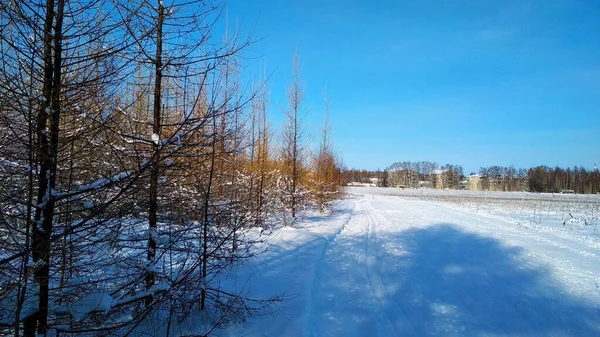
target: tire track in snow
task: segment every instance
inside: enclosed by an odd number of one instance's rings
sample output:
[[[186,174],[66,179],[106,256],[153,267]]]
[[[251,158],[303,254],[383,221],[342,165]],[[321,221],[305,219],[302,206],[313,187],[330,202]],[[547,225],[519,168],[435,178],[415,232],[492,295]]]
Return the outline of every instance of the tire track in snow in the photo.
[[[319,332],[314,332],[314,327],[316,327],[313,309],[314,298],[317,286],[317,281],[321,272],[323,261],[327,252],[331,245],[344,230],[349,222],[355,214],[356,203],[352,206],[352,211],[344,221],[342,225],[331,237],[323,236],[321,237],[326,240],[322,248],[314,268],[312,275],[312,281],[309,288],[309,293],[304,328],[304,336],[320,336]]]
[[[394,301],[389,299],[391,297],[388,293],[386,288],[382,280],[381,275],[377,268],[377,258],[372,252],[372,246],[374,222],[370,213],[370,206],[367,206],[366,202],[360,202],[363,208],[368,222],[366,245],[365,249],[367,274],[370,286],[376,298],[397,336],[417,336],[416,332],[400,307]]]

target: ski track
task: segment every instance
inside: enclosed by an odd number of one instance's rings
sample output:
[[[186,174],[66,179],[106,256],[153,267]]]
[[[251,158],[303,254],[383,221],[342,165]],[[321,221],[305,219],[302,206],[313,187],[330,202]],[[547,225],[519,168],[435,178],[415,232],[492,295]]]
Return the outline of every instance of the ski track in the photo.
[[[318,258],[313,272],[313,276],[310,284],[307,307],[307,311],[304,325],[305,329],[305,336],[319,336],[318,332],[314,331],[315,324],[313,305],[317,284],[317,280],[322,273],[321,269],[322,267],[323,261],[332,242],[335,242],[336,238],[342,233],[353,216],[355,207],[354,207],[352,211],[339,229],[330,237],[324,236],[326,241],[321,250],[321,252]]]
[[[585,246],[575,237],[528,229],[510,221],[486,216],[433,202],[377,196],[363,197],[357,201],[352,216],[335,238],[327,244],[318,262],[318,271],[311,288],[309,336],[469,336],[524,335],[577,336],[592,331],[599,336],[598,322],[590,322],[590,317],[579,320],[567,305],[555,311],[547,306],[559,302],[563,296],[588,296],[578,299],[600,318],[600,292],[595,267],[599,256],[593,245]],[[397,262],[402,260],[402,254],[415,253],[394,238],[409,232],[435,230],[440,226],[448,233],[425,242],[426,248],[433,250],[431,256],[420,257],[423,265],[415,267],[412,272],[419,275],[404,275]],[[358,285],[359,291],[344,292],[344,288],[333,283],[335,265],[341,261],[353,261],[357,266],[347,278]],[[514,251],[514,260],[503,260],[502,255],[488,267],[479,251],[488,249],[493,244]],[[483,241],[461,250],[455,245],[463,245],[471,235]],[[443,247],[450,247],[449,256],[435,248],[441,238]],[[519,284],[528,282],[529,273],[536,274],[535,285]],[[430,327],[424,325],[423,313],[429,314]],[[459,277],[468,272],[484,273],[473,277]],[[445,266],[449,262],[456,261],[457,266]],[[459,283],[451,283],[452,278],[459,278]],[[435,270],[448,267],[448,272]],[[406,263],[412,262],[408,256]]]
[[[420,336],[424,334],[429,334],[422,331],[417,332],[414,327],[419,325],[419,319],[409,320],[403,312],[411,310],[410,306],[406,306],[404,302],[400,300],[398,304],[391,300],[392,305],[388,304],[391,320],[395,325],[397,336]],[[384,211],[378,210],[369,205],[367,209],[370,224],[375,223],[381,224],[383,229],[389,231],[401,231],[410,229],[412,226],[396,221],[388,216]],[[453,335],[459,333],[459,331],[465,327],[455,327],[456,320],[442,318],[441,329],[444,329],[438,333],[442,335]],[[489,303],[492,300],[485,294],[479,294],[477,299],[463,289],[456,289],[463,301],[470,302],[480,301]],[[394,244],[389,242],[385,242],[385,235],[377,240],[381,242],[382,252],[385,256],[385,247]],[[384,295],[380,301],[390,303],[390,301],[385,298],[394,296],[393,291],[379,293]],[[386,282],[385,285],[381,279],[381,273],[377,272],[378,277],[376,283],[380,283],[383,288],[387,287],[394,281]],[[419,291],[410,284],[405,284],[404,287],[409,289],[408,293]],[[414,214],[415,219],[419,222],[423,221],[424,217],[419,214]],[[466,280],[468,286],[475,286],[468,280]],[[376,263],[373,268],[378,268]]]
[[[393,301],[387,300],[390,297],[383,282],[381,275],[378,269],[377,256],[372,253],[373,240],[376,238],[376,227],[371,214],[372,206],[367,202],[361,203],[368,222],[368,233],[365,251],[367,258],[367,274],[369,279],[369,283],[378,301],[386,315],[397,336],[417,336],[416,332],[413,330],[412,325],[405,316],[402,309]]]
[[[440,202],[373,194],[357,197],[357,201],[344,203],[346,210],[311,228],[311,224],[286,233],[309,239],[297,250],[289,249],[294,255],[283,264],[278,258],[273,259],[273,276],[303,289],[292,308],[298,313],[281,320],[257,320],[251,333],[238,330],[234,335],[263,336],[345,336],[375,336],[600,336],[600,253],[597,242],[565,233],[521,226],[512,219],[489,216]],[[293,243],[293,237],[287,237],[286,242]]]

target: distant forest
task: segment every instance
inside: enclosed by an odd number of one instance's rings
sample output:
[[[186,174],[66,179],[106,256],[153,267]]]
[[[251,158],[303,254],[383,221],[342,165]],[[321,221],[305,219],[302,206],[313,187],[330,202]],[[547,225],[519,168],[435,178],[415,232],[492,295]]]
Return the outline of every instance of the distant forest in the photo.
[[[394,163],[384,170],[369,171],[369,170],[350,169],[343,171],[343,183],[347,184],[352,182],[363,183],[373,183],[380,187],[432,188],[469,189],[469,181],[474,178],[478,180],[479,190],[500,191],[523,191],[561,193],[596,194],[600,192],[600,173],[597,169],[588,170],[583,167],[563,168],[558,167],[540,166],[527,169],[521,168],[497,166],[481,167],[479,171],[465,175],[462,166],[450,164],[440,165],[434,162],[425,161],[413,162],[406,161]]]

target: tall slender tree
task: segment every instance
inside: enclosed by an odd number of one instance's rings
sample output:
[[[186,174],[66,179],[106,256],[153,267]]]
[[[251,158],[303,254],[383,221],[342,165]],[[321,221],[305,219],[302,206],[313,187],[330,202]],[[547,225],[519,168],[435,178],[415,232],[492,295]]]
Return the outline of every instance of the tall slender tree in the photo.
[[[304,142],[305,136],[302,122],[306,112],[303,111],[304,91],[302,87],[300,76],[300,63],[298,51],[297,49],[293,56],[292,65],[293,75],[292,82],[288,89],[287,97],[288,101],[288,108],[284,110],[285,120],[282,132],[282,153],[281,157],[283,168],[283,172],[285,180],[283,189],[285,197],[293,219],[296,215],[296,208],[301,197],[300,188],[303,181],[304,173],[303,161],[304,159]]]

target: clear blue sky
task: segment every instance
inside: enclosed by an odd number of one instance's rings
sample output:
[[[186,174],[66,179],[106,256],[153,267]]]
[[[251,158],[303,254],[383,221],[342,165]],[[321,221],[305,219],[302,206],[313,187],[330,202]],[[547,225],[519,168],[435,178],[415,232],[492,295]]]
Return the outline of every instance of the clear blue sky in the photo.
[[[307,129],[316,133],[323,119],[322,93],[326,85],[331,108],[330,117],[335,137],[335,147],[348,168],[382,169],[394,162],[426,160],[463,165],[466,173],[491,165],[526,167],[538,165],[583,166],[591,168],[594,162],[600,162],[600,2],[595,0],[533,1],[373,1],[345,0],[325,1],[233,0],[228,3],[229,22],[237,18],[245,29],[255,24],[254,38],[260,40],[246,52],[246,73],[258,74],[265,59],[270,77],[271,116],[276,128],[280,126],[281,118],[280,108],[285,106],[285,89],[291,78],[291,58],[298,45],[302,66],[302,78],[306,91]]]

